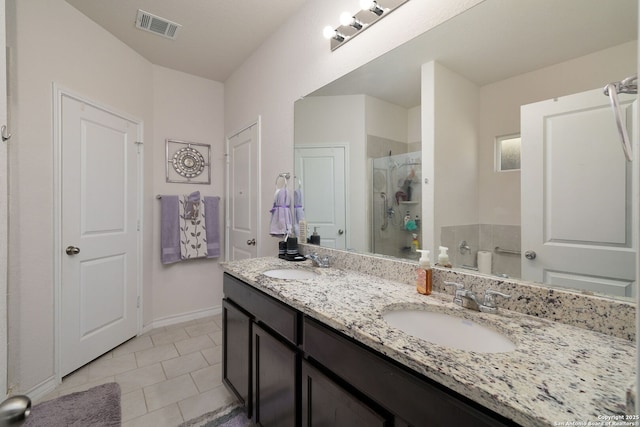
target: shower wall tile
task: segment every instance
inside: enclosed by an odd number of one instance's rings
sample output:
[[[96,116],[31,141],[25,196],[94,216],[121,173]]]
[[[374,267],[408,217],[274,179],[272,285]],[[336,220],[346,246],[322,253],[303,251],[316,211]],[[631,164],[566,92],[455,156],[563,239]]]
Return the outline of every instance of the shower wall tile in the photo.
[[[517,278],[521,277],[521,264],[519,255],[503,254],[495,253],[495,247],[513,250],[520,250],[521,245],[520,226],[485,224],[471,224],[467,225],[447,226],[441,228],[441,245],[449,248],[450,261],[456,266],[466,266],[477,267],[477,252],[481,250],[492,252],[492,273],[498,275],[504,275]],[[460,243],[465,240],[470,248],[470,252],[460,250]]]

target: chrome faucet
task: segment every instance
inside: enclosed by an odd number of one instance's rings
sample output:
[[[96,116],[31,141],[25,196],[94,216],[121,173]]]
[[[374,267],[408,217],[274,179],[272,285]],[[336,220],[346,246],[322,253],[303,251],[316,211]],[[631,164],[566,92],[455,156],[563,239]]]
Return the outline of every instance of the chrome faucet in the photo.
[[[486,313],[494,313],[497,311],[497,307],[495,303],[495,297],[498,296],[509,299],[510,295],[489,289],[485,292],[482,303],[479,302],[476,294],[472,291],[464,288],[464,285],[454,282],[449,282],[445,281],[444,284],[448,286],[454,286],[455,290],[453,302],[458,305],[465,308]]]
[[[306,258],[311,260],[313,263],[313,265],[322,268],[326,268],[330,267],[330,257],[325,255],[326,256],[321,257],[315,252],[310,254],[306,255]]]

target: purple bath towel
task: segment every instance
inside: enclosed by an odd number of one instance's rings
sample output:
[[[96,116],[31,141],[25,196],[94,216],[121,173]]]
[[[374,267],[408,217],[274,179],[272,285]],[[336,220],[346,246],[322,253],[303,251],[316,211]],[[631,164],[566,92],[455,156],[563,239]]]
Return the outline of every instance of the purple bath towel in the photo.
[[[178,196],[162,196],[161,201],[161,260],[162,264],[169,264],[181,261],[180,241],[179,218],[179,205]]]
[[[290,206],[291,202],[286,186],[276,191],[274,198],[274,204],[271,210],[270,234],[273,236],[282,237],[289,234],[292,230],[292,215]]]
[[[205,218],[206,237],[207,247],[207,258],[214,258],[220,256],[219,216],[219,205],[220,197],[204,197],[204,204],[205,208],[204,212]]]

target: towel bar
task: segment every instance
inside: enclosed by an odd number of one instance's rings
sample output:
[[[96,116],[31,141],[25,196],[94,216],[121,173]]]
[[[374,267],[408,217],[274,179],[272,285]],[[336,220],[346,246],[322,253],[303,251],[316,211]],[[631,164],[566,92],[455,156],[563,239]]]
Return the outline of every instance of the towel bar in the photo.
[[[504,249],[501,248],[497,246],[493,249],[496,253],[505,254],[517,255],[519,256],[521,255],[521,251],[512,250]]]

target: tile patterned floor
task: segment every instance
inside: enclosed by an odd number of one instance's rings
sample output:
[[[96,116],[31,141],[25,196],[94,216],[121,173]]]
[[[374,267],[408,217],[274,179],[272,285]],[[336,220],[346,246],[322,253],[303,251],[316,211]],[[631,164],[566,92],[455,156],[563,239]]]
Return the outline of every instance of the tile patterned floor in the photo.
[[[221,381],[221,347],[222,341],[221,314],[171,326],[158,328],[132,339],[64,378],[61,384],[43,400],[86,389],[105,383],[114,381],[120,384],[122,395],[122,427],[174,427],[186,421],[229,404],[234,400]]]

